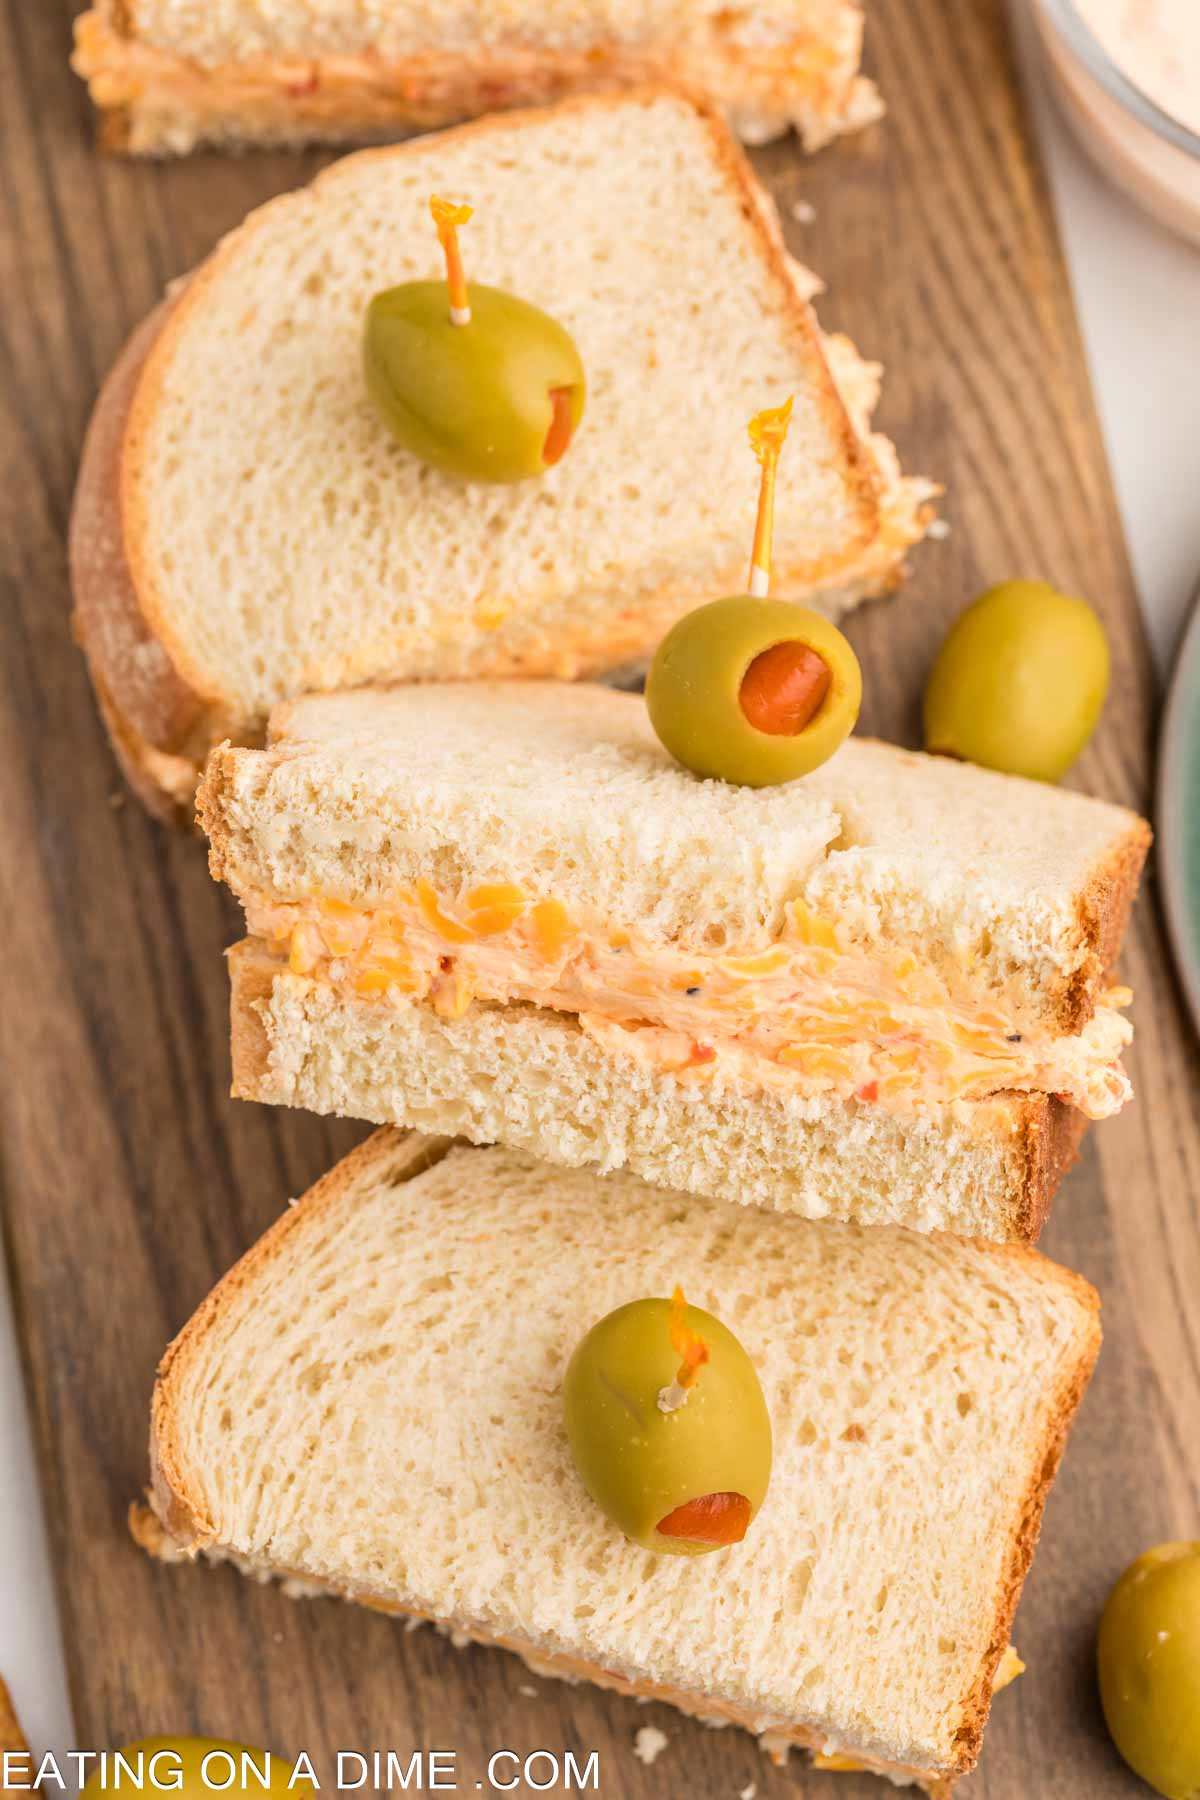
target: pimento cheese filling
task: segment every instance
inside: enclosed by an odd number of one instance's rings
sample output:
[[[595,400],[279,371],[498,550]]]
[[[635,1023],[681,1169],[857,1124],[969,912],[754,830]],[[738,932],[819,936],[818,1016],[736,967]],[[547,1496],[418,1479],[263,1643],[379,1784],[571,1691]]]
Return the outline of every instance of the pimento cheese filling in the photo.
[[[729,1081],[741,1086],[812,1096],[831,1093],[897,1111],[1011,1090],[1057,1094],[1094,1119],[1118,1112],[1132,1091],[1118,1058],[1133,1033],[1119,1010],[1132,998],[1126,988],[1107,989],[1082,1032],[1066,1036],[1020,1020],[1017,1010],[951,993],[944,980],[909,954],[886,960],[854,946],[840,946],[834,929],[797,900],[779,940],[753,953],[698,952],[641,943],[633,932],[580,927],[557,899],[534,897],[512,883],[482,884],[451,901],[424,882],[396,894],[390,906],[362,910],[328,898],[292,902],[244,894],[249,931],[287,957],[292,971],[389,1004],[428,1000],[443,1018],[461,1017],[474,1002],[524,1003],[577,1015],[581,1028],[609,1051],[692,1082]]]

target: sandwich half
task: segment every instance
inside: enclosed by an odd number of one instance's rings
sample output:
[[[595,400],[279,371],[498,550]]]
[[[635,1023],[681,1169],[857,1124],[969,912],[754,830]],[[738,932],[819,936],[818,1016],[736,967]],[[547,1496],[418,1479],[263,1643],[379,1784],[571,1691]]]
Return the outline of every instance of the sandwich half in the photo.
[[[544,104],[580,91],[616,91],[650,81],[679,81],[721,104],[745,138],[758,143],[795,126],[810,150],[881,115],[877,90],[859,73],[863,30],[861,0],[581,0],[568,9],[527,0],[388,0],[366,8],[345,0],[314,6],[295,1],[266,8],[246,0],[210,0],[202,7],[182,8],[168,0],[100,0],[77,19],[74,64],[102,115],[105,147],[141,155],[176,155],[206,144],[230,146],[378,139],[514,106]]]
[[[583,1678],[814,1751],[830,1766],[862,1765],[941,1794],[975,1762],[1050,1483],[1099,1346],[1098,1299],[1086,1282],[1027,1249],[792,1220],[648,1188],[630,1177],[555,1170],[514,1153],[382,1131],[342,1163],[276,1224],[210,1296],[165,1355],[153,1400],[151,1495],[159,1554],[227,1557],[253,1577],[280,1576],[519,1652],[536,1670]],[[596,1320],[630,1300],[669,1294],[675,1284],[735,1333],[759,1373],[775,1446],[768,1494],[742,1543],[704,1556],[660,1556],[630,1543],[589,1498],[572,1463],[563,1424],[562,1377],[575,1346]]]
[[[745,421],[769,399],[796,396],[777,505],[774,592],[837,612],[900,581],[906,552],[926,527],[930,484],[901,477],[891,445],[868,428],[878,377],[845,340],[822,336],[806,301],[812,286],[786,255],[775,211],[720,118],[678,96],[646,92],[488,120],[447,134],[346,159],[251,215],[135,335],[100,397],[85,446],[70,535],[76,625],[116,750],[139,793],[160,812],[189,811],[205,751],[226,736],[258,742],[272,705],[305,692],[378,680],[593,673],[646,657],[678,615],[744,582],[745,523],[756,481],[745,454]],[[507,486],[474,485],[426,466],[390,438],[369,401],[361,365],[364,312],[376,291],[442,272],[427,201],[434,190],[471,199],[471,272],[542,307],[569,329],[583,358],[590,396],[581,431],[565,458],[539,478]]]
[[[232,955],[234,1090],[242,1096],[507,1143],[559,1164],[626,1168],[663,1185],[802,1214],[1032,1241],[1086,1119],[1114,1113],[1126,1100],[1124,992],[1108,985],[1150,834],[1132,813],[1061,790],[853,738],[807,779],[759,791],[696,778],[672,761],[652,733],[641,697],[587,684],[514,682],[421,686],[307,698],[277,711],[266,750],[223,747],[213,754],[198,801],[214,872],[243,902],[249,937]]]

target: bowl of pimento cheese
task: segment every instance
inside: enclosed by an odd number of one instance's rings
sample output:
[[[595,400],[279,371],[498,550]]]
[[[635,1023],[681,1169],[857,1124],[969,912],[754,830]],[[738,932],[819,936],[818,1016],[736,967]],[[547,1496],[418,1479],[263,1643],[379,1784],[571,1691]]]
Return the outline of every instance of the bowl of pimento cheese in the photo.
[[[1030,0],[1059,104],[1079,140],[1110,179],[1166,227],[1200,244],[1200,0]]]

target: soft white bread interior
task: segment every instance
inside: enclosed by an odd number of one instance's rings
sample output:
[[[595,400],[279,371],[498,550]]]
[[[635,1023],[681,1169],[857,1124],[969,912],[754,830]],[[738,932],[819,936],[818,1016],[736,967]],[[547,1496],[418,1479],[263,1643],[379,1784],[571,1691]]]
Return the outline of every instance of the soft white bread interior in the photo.
[[[592,0],[547,7],[538,0],[441,0],[378,0],[368,9],[345,0],[289,0],[266,8],[246,0],[217,0],[182,8],[172,0],[100,0],[77,19],[74,64],[105,117],[105,146],[138,154],[181,154],[202,143],[255,144],[384,137],[505,107],[545,103],[573,92],[618,90],[650,80],[674,79],[711,96],[746,138],[759,142],[795,126],[812,149],[881,115],[875,86],[859,74],[863,29],[861,0]]]
[[[559,1166],[623,1170],[672,1188],[812,1219],[840,1219],[1014,1242],[1036,1242],[1062,1177],[1075,1158],[1084,1123],[1082,1113],[1051,1096],[1007,1093],[901,1113],[829,1097],[754,1090],[733,1083],[698,1086],[651,1064],[616,1058],[568,1014],[529,1006],[476,1004],[463,1018],[444,1019],[426,1002],[394,1007],[292,972],[252,940],[230,951],[233,1088],[236,1097],[510,1145]]]
[[[225,240],[116,372],[97,406],[81,469],[71,541],[78,632],[126,747],[192,761],[226,734],[251,742],[279,699],[372,679],[595,672],[647,655],[681,612],[743,585],[758,475],[745,443],[746,421],[766,403],[795,394],[793,421],[779,479],[775,591],[837,609],[893,586],[926,522],[928,483],[901,478],[891,445],[868,430],[878,377],[844,341],[821,338],[770,205],[721,120],[678,96],[649,92],[500,118],[332,165],[312,186],[268,203]],[[432,188],[470,197],[477,210],[463,239],[469,274],[541,304],[574,333],[589,377],[589,409],[571,452],[541,479],[504,487],[470,485],[427,468],[393,441],[371,408],[360,366],[364,310],[375,291],[440,270],[427,199]]]
[[[152,1504],[175,1546],[232,1557],[254,1575],[288,1575],[381,1607],[414,1612],[553,1664],[813,1747],[882,1763],[935,1787],[974,1764],[1050,1481],[1100,1343],[1096,1296],[1084,1281],[1028,1251],[790,1221],[649,1189],[628,1178],[562,1173],[514,1154],[380,1133],[338,1167],[272,1229],[206,1301],[163,1359],[152,1410]],[[593,1321],[631,1298],[669,1293],[675,1283],[736,1333],[757,1366],[771,1414],[775,1462],[767,1498],[742,1545],[704,1557],[658,1558],[626,1541],[586,1495],[570,1459],[562,1423],[561,1377],[574,1346]]]
[[[672,761],[653,734],[642,698],[600,687],[518,682],[402,688],[305,699],[275,712],[266,751],[222,748],[212,756],[200,797],[201,818],[212,841],[212,871],[241,894],[324,895],[358,907],[386,906],[399,888],[425,878],[451,897],[477,883],[507,881],[562,901],[573,918],[595,928],[634,927],[642,941],[704,950],[757,948],[781,935],[788,905],[798,899],[836,927],[839,944],[889,953],[907,949],[955,988],[1006,990],[1029,1013],[1072,1032],[1086,1019],[1124,931],[1150,833],[1134,814],[1075,793],[853,737],[825,765],[803,780],[759,791],[698,779]]]

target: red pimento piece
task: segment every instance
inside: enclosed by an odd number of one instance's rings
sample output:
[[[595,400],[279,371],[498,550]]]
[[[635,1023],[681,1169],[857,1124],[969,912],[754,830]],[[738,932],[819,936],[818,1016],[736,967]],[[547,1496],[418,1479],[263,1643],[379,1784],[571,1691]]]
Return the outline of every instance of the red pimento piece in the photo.
[[[871,1080],[861,1085],[856,1091],[856,1098],[862,1102],[873,1103],[877,1101],[879,1096],[879,1085],[877,1080]]]
[[[753,727],[766,735],[797,736],[816,716],[828,693],[833,677],[828,665],[816,651],[799,641],[785,641],[772,646],[754,658],[743,677],[739,697],[742,712]]]
[[[573,428],[571,416],[571,388],[550,389],[552,417],[543,448],[543,463],[547,468],[555,465],[565,454],[570,445]]]
[[[745,1537],[751,1518],[750,1502],[745,1496],[731,1491],[707,1495],[685,1503],[668,1514],[658,1524],[658,1532],[665,1536],[719,1545],[727,1545],[739,1542]]]

